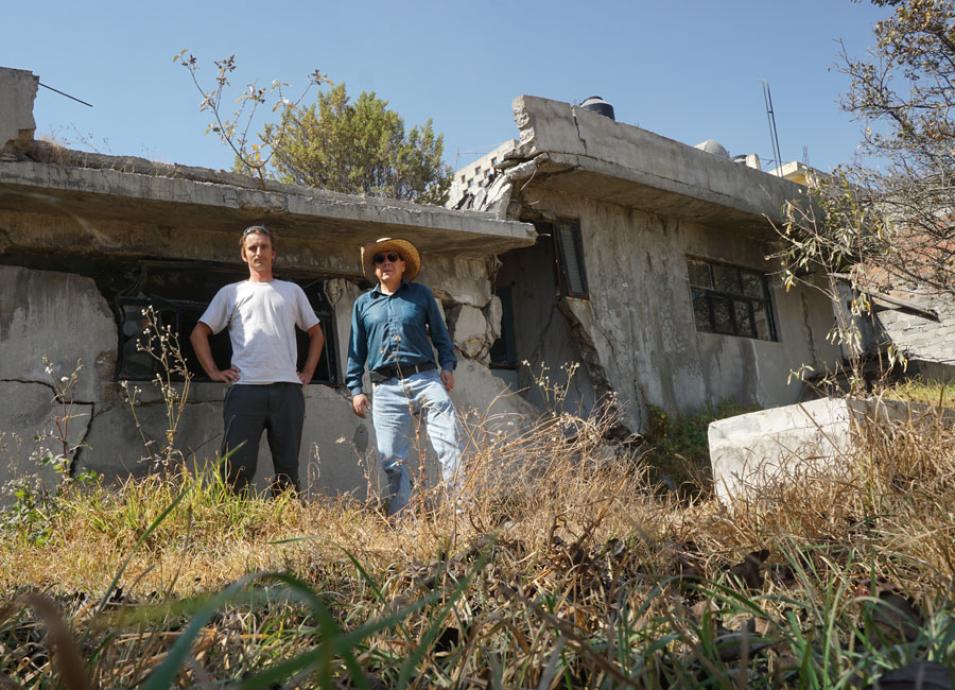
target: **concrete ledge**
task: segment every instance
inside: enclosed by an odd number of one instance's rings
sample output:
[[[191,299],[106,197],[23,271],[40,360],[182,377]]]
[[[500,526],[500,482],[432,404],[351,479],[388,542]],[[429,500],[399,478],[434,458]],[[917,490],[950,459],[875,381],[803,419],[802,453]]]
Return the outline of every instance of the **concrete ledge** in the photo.
[[[725,216],[726,209],[765,223],[765,218],[781,221],[784,202],[801,197],[801,188],[793,183],[632,125],[624,124],[567,103],[524,95],[514,101],[515,120],[520,130],[520,144],[510,157],[529,158],[544,156],[555,169],[564,169],[559,178],[576,187],[576,192],[611,201],[655,210],[656,200],[650,190],[720,208]],[[589,182],[581,175],[574,176],[571,171],[585,172],[603,179]],[[679,208],[675,200],[664,197],[663,201],[671,212]],[[697,214],[706,210],[697,208]]]
[[[254,220],[272,219],[288,230],[314,233],[319,230],[327,237],[346,239],[353,245],[387,235],[412,235],[422,249],[435,253],[451,253],[482,257],[533,244],[537,235],[531,224],[501,220],[487,213],[454,211],[441,207],[352,195],[274,183],[258,189],[253,178],[210,171],[201,180],[188,177],[176,166],[148,165],[136,158],[128,165],[134,172],[107,167],[99,156],[94,167],[24,160],[0,163],[0,209],[44,211],[54,207],[63,212],[83,216],[146,222],[188,215],[192,223],[209,230],[226,230]],[[117,158],[112,161],[118,168],[126,165],[127,159]],[[69,163],[77,162],[76,152],[68,152]],[[235,178],[244,178],[246,185],[237,185]]]

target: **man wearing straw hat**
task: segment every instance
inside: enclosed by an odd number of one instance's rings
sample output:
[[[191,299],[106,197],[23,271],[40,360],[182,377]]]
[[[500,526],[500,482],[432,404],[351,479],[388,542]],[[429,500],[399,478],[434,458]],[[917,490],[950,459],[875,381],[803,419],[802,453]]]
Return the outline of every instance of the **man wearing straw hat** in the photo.
[[[383,238],[362,247],[362,261],[365,275],[377,281],[377,286],[359,297],[353,307],[346,378],[354,413],[363,418],[371,408],[381,464],[387,477],[388,511],[391,516],[406,506],[411,495],[411,481],[406,462],[414,440],[413,415],[419,413],[423,416],[429,438],[441,465],[443,481],[453,490],[459,482],[461,452],[456,414],[448,393],[453,390],[456,359],[450,337],[431,290],[413,281],[420,269],[420,255],[412,243],[401,239]],[[373,387],[373,400],[371,404],[361,382],[367,364]],[[439,363],[435,363],[432,345],[437,349]]]

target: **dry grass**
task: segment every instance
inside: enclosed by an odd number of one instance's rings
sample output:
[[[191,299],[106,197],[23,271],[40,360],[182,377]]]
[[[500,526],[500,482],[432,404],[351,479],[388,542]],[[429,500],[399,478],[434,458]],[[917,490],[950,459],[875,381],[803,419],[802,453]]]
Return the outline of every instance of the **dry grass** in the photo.
[[[826,480],[772,490],[731,512],[711,500],[687,505],[651,490],[642,461],[602,442],[612,419],[581,420],[567,415],[550,417],[516,437],[485,432],[469,463],[468,502],[460,514],[430,496],[392,526],[373,503],[328,499],[302,503],[286,495],[275,501],[231,496],[207,472],[129,482],[118,490],[71,488],[50,504],[39,540],[35,525],[8,526],[0,542],[0,590],[13,605],[0,616],[0,687],[168,687],[170,682],[212,688],[227,682],[246,687],[433,687],[479,688],[620,687],[861,687],[887,670],[919,659],[955,664],[955,431],[940,422],[869,428],[853,461]]]

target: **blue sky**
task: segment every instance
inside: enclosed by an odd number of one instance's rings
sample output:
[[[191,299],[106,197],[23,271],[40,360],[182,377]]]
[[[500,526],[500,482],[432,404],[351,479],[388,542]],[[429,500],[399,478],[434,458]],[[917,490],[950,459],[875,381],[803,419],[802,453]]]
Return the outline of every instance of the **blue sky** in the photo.
[[[802,159],[805,145],[812,165],[826,170],[853,157],[861,126],[840,110],[837,101],[847,79],[835,69],[841,38],[851,55],[862,55],[872,43],[871,25],[888,11],[847,0],[657,0],[571,2],[559,0],[461,2],[412,0],[385,2],[215,2],[38,2],[6,4],[1,13],[6,26],[0,46],[0,65],[33,70],[43,82],[95,104],[92,110],[41,88],[35,108],[39,134],[51,134],[76,148],[217,168],[231,165],[230,152],[205,130],[206,116],[198,111],[199,98],[185,70],[172,62],[172,55],[187,47],[201,60],[209,84],[214,76],[212,60],[234,53],[239,65],[234,85],[282,79],[299,88],[314,68],[347,85],[351,94],[373,89],[404,117],[407,127],[432,117],[437,130],[445,133],[445,160],[462,165],[517,133],[511,114],[511,100],[523,93],[576,102],[597,93],[614,104],[618,119],[690,144],[714,137],[734,154],[754,151],[769,159],[771,150],[760,81],[768,80],[772,87],[783,160]]]

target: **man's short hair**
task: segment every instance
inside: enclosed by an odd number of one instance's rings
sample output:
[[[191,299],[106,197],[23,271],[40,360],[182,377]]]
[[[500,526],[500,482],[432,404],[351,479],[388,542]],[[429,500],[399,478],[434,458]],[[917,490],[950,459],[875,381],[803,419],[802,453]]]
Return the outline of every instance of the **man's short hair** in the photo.
[[[274,231],[261,224],[249,225],[244,229],[240,237],[239,242],[240,248],[244,250],[244,242],[247,237],[252,234],[261,234],[269,238],[271,243],[272,249],[276,249],[277,237]]]

